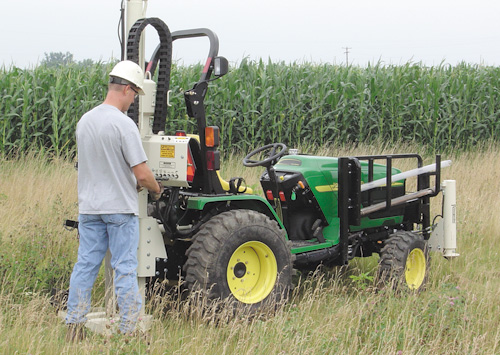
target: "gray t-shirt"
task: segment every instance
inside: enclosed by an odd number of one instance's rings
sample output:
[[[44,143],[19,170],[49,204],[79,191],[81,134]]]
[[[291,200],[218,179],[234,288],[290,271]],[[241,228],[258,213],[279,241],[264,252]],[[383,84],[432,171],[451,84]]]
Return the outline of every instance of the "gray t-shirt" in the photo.
[[[134,122],[117,108],[106,104],[102,104],[83,115],[77,125],[76,134],[78,150],[78,190],[79,214],[101,214],[132,213],[138,215],[138,195],[136,189],[136,179],[131,168],[147,160],[141,141],[138,129]]]

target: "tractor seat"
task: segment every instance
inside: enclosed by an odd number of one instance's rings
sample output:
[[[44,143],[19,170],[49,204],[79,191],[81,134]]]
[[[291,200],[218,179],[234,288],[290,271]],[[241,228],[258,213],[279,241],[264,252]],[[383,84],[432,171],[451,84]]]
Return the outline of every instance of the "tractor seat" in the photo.
[[[219,171],[216,171],[218,177],[222,187],[224,191],[228,192],[232,192],[231,189],[230,183],[222,178],[220,175]],[[240,184],[242,185],[238,187],[238,192],[241,193],[253,194],[253,189],[243,184]],[[241,179],[239,178],[234,179],[237,181],[237,179]]]
[[[227,192],[231,192],[231,188],[230,183],[221,177],[219,170],[216,171],[216,172],[220,182],[223,190]],[[253,194],[253,189],[242,184],[238,188],[238,192],[241,193]],[[187,134],[188,137],[193,138],[199,142],[200,142],[199,135],[191,134]],[[232,178],[231,181],[233,180]]]

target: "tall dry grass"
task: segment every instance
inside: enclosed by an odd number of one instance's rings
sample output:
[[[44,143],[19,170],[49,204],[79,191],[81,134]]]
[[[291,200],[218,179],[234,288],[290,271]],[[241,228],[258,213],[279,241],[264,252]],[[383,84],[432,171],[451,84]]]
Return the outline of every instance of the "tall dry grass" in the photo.
[[[353,261],[346,270],[326,270],[299,280],[289,302],[273,315],[251,319],[228,318],[221,322],[194,309],[174,296],[165,297],[157,304],[149,307],[154,316],[152,328],[147,335],[136,337],[90,335],[87,340],[79,344],[68,344],[64,341],[65,327],[49,303],[46,288],[53,285],[67,286],[71,264],[75,261],[77,242],[74,234],[62,229],[62,220],[76,217],[76,175],[71,162],[34,154],[14,161],[0,160],[0,310],[0,353],[51,354],[85,353],[92,354],[269,354],[440,354],[449,353],[472,354],[495,354],[500,352],[499,306],[500,274],[499,242],[500,234],[498,186],[500,180],[500,146],[490,145],[472,152],[443,157],[454,161],[452,166],[443,171],[443,178],[457,180],[458,222],[458,250],[462,256],[453,260],[446,260],[438,256],[432,258],[428,289],[419,294],[397,294],[387,289],[376,293],[369,278],[360,275],[373,275],[377,257]],[[257,183],[260,169],[244,169],[240,164],[241,156],[226,156],[223,165],[222,176],[244,176],[250,185]],[[350,155],[400,151],[396,148],[366,146],[353,149],[346,147],[324,147],[320,152],[337,155]],[[405,146],[402,151],[418,150],[418,147]]]

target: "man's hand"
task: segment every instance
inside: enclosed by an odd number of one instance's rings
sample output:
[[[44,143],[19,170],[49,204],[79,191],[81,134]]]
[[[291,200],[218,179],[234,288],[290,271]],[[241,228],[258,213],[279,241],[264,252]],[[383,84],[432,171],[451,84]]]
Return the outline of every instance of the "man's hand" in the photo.
[[[152,172],[145,162],[144,162],[132,167],[132,169],[134,174],[136,178],[138,185],[147,189],[151,192],[154,192],[160,194],[164,190],[161,190],[162,187],[159,188],[159,183],[155,178]]]
[[[164,189],[163,185],[159,182],[157,181],[160,191],[158,192],[149,191],[149,194],[151,198],[153,201],[157,201],[161,196],[164,190]]]

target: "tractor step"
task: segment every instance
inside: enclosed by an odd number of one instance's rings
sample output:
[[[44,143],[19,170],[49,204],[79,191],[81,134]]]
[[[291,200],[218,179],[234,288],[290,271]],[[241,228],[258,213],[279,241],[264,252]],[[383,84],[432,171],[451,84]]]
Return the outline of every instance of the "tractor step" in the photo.
[[[297,248],[311,246],[317,245],[318,243],[317,241],[301,240],[292,240],[291,242],[292,248]]]

